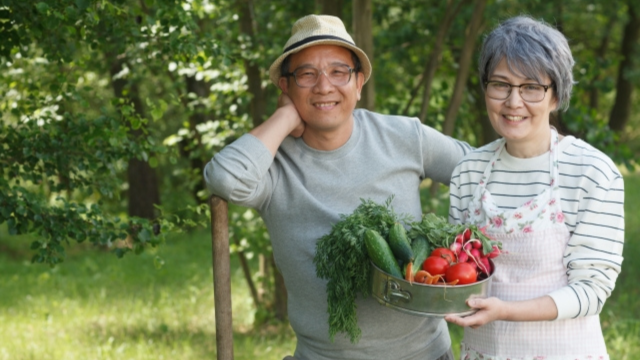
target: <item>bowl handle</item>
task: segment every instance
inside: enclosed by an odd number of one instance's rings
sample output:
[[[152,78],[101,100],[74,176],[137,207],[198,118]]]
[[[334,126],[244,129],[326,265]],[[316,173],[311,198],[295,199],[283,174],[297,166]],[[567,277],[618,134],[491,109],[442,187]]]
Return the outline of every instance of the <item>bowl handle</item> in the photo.
[[[411,301],[412,294],[407,291],[402,289],[399,283],[394,280],[389,278],[386,283],[384,295],[384,300],[391,303],[395,303],[401,301],[407,302]]]

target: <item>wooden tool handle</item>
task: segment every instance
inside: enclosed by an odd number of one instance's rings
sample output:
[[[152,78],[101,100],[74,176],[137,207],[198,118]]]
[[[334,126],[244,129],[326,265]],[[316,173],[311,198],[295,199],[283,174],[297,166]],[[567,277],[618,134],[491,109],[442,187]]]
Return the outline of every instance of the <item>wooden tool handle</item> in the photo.
[[[212,248],[213,272],[214,298],[215,310],[216,334],[217,360],[233,360],[233,339],[232,316],[230,262],[228,218],[228,208],[227,201],[221,198],[212,195],[209,200],[211,216]]]

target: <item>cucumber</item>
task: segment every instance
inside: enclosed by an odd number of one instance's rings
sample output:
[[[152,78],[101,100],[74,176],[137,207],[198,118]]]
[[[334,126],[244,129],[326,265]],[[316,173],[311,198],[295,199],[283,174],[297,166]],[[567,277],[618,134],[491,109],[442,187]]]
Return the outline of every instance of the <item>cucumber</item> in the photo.
[[[370,258],[375,265],[385,272],[395,277],[402,278],[400,266],[395,258],[389,245],[381,235],[376,231],[368,228],[365,232],[365,244]]]
[[[407,263],[413,261],[414,255],[404,227],[401,223],[396,222],[391,228],[389,234],[389,244],[393,253],[397,259],[404,263]]]
[[[423,263],[429,255],[430,251],[430,247],[427,238],[422,235],[418,235],[417,237],[412,240],[411,247],[414,255],[413,268],[412,272],[414,276],[422,267]],[[405,267],[405,273],[406,271],[406,265]]]

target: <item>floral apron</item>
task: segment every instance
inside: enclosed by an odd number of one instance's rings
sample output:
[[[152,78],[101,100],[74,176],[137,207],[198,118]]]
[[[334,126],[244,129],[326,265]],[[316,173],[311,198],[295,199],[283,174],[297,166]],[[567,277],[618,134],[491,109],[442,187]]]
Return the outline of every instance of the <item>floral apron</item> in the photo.
[[[488,233],[503,245],[503,253],[494,259],[495,269],[491,285],[490,295],[506,301],[515,301],[537,298],[567,285],[566,269],[563,264],[563,257],[570,235],[564,221],[558,184],[558,134],[552,127],[550,153],[550,187],[537,196],[516,209],[505,211],[498,208],[486,186],[494,166],[505,146],[504,139],[500,140],[469,205],[468,222],[480,226],[487,226]],[[608,360],[598,315],[573,319],[546,321],[519,322],[495,321],[475,329],[465,327],[464,341],[461,347],[461,359],[506,360]]]

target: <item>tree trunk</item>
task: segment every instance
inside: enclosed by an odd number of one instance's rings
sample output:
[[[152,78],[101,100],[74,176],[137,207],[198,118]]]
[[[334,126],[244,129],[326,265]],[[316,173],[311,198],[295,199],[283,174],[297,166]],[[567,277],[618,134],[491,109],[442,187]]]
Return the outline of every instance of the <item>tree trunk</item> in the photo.
[[[263,301],[267,288],[270,271],[270,265],[264,253],[260,253],[258,256],[259,262],[259,273],[258,271],[260,281],[259,281],[257,289],[258,297],[259,301]]]
[[[631,102],[633,90],[633,84],[628,78],[629,74],[635,69],[634,63],[635,47],[637,46],[640,35],[640,19],[638,16],[637,10],[630,0],[628,6],[628,12],[629,20],[625,27],[622,41],[621,54],[623,58],[619,66],[616,89],[616,95],[614,104],[610,114],[609,123],[609,127],[615,131],[623,131],[629,118],[631,110]]]
[[[481,28],[486,0],[477,0],[469,25],[468,25],[462,50],[458,64],[458,72],[453,91],[445,117],[443,128],[443,133],[452,137],[455,126],[455,119],[460,106],[461,105],[466,83],[470,72],[470,68],[472,61],[472,56],[475,52],[475,43]],[[438,183],[434,181],[431,186],[430,193],[434,196],[437,192],[439,187]]]
[[[437,32],[434,45],[423,73],[423,92],[421,108],[419,117],[423,123],[426,123],[428,107],[429,105],[432,82],[435,77],[436,71],[439,66],[442,54],[443,45],[454,19],[464,4],[468,3],[468,0],[459,0],[456,5],[455,0],[448,0],[443,20],[440,25]],[[407,110],[409,105],[408,103]]]
[[[258,308],[260,305],[260,297],[257,289],[251,275],[251,271],[244,251],[239,250],[237,253],[241,266],[245,279],[249,287],[254,303],[255,308]],[[233,238],[237,248],[241,248],[239,240],[234,236]]]
[[[374,58],[374,48],[372,30],[372,5],[371,0],[353,0],[353,25],[354,41],[367,55],[372,63]],[[373,111],[375,108],[375,85],[374,78],[372,75],[367,83],[363,86],[359,107]]]
[[[458,73],[456,79],[452,95],[445,117],[443,128],[443,133],[447,135],[452,135],[455,125],[455,119],[462,101],[463,96],[472,61],[472,57],[474,53],[476,41],[481,28],[486,0],[478,0],[475,5],[473,13],[468,27],[467,28],[465,39],[459,61]]]
[[[201,137],[196,128],[198,124],[204,124],[207,120],[206,106],[202,105],[202,99],[207,99],[210,93],[210,84],[203,80],[197,80],[195,76],[185,76],[185,80],[187,95],[191,93],[196,96],[195,104],[191,106],[187,103],[186,105],[190,107],[189,124],[189,128],[194,134],[194,139],[190,138],[180,144],[181,155],[189,160],[191,169],[195,172],[198,180],[195,185],[193,192],[194,199],[199,202],[199,195],[206,190],[204,179],[202,175],[202,170],[205,162],[200,156],[194,155],[194,150],[201,147]]]
[[[564,34],[563,10],[563,0],[555,0],[554,4],[555,18],[554,16],[555,22],[555,26],[557,30]]]
[[[244,58],[244,65],[248,80],[249,91],[252,95],[250,106],[251,117],[253,122],[254,128],[262,123],[266,108],[266,96],[261,84],[262,82],[259,66]],[[255,40],[255,31],[253,12],[253,4],[251,0],[239,0],[238,3],[239,8],[240,28],[241,33],[249,37],[253,43]]]
[[[244,65],[248,80],[249,91],[252,95],[250,106],[251,116],[255,128],[263,122],[263,117],[266,111],[266,93],[262,87],[262,81],[258,65],[249,61],[244,58]],[[270,265],[274,270],[273,272],[275,285],[274,304],[276,319],[283,321],[287,319],[287,295],[282,276],[275,266],[275,263],[272,257]],[[256,26],[253,14],[253,4],[251,0],[238,0],[238,4],[240,12],[240,31],[254,41],[255,41]],[[256,299],[262,299],[264,295],[265,289],[262,285],[259,289],[252,288],[252,294]],[[260,272],[268,275],[268,270],[261,267]],[[324,1],[324,6],[333,5],[331,1]],[[252,287],[252,281],[248,285]],[[342,1],[332,1],[337,3]]]
[[[274,304],[275,310],[275,315],[278,320],[283,321],[287,319],[287,292],[284,281],[282,275],[277,267],[276,268],[275,261],[272,254],[271,256],[271,262],[274,276],[275,290],[275,300]]]
[[[128,210],[129,216],[139,217],[149,219],[155,219],[157,215],[154,204],[160,204],[158,182],[155,170],[149,166],[148,162],[134,158],[129,160],[128,167],[129,197]]]
[[[154,219],[156,216],[156,210],[153,204],[160,204],[158,181],[155,170],[149,166],[148,162],[135,158],[129,159],[127,174],[129,186],[128,193],[128,215],[138,217],[149,219]],[[114,59],[110,66],[110,73],[115,96],[119,98],[127,98],[133,105],[136,114],[141,118],[145,118],[142,102],[139,96],[139,90],[135,82],[130,83],[125,79],[122,78],[114,79],[114,76],[122,71],[125,61],[117,55],[112,54],[108,54],[106,59]],[[141,129],[131,129],[131,135],[135,138],[140,137],[142,133]],[[129,90],[125,96],[125,89]]]
[[[343,0],[324,0],[320,2],[320,10],[321,14],[332,15],[342,19],[343,11],[342,12],[343,6]]]
[[[476,146],[479,147],[489,143],[499,138],[499,136],[494,129],[486,113],[486,105],[484,93],[480,85],[478,84],[474,84],[469,80],[467,87],[469,91],[476,100],[473,104],[472,112],[475,113],[476,122],[480,129],[478,138]]]
[[[597,67],[601,61],[603,61],[610,43],[612,29],[617,19],[617,14],[615,11],[609,18],[607,25],[604,29],[604,34],[601,40],[600,46],[598,48],[595,53],[596,65]],[[596,73],[590,84],[589,99],[589,107],[592,109],[597,109],[599,105],[599,93],[598,89],[596,85],[600,78],[600,74],[599,70],[596,70]]]

